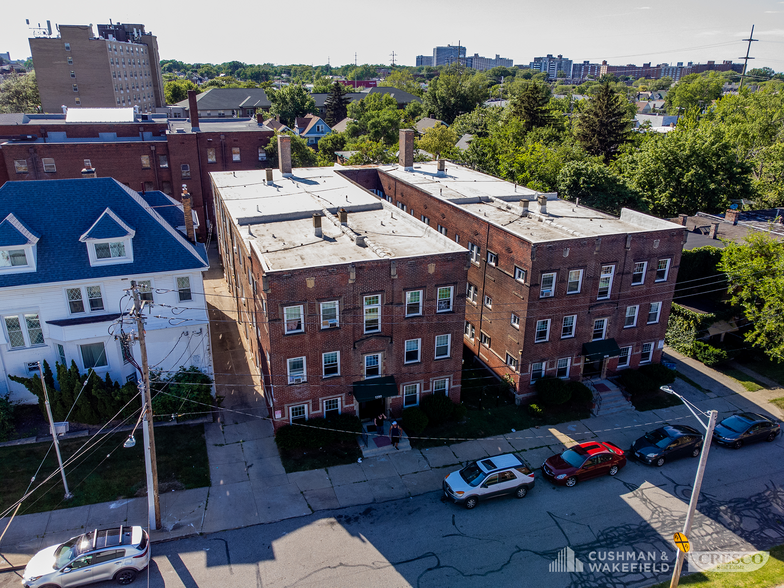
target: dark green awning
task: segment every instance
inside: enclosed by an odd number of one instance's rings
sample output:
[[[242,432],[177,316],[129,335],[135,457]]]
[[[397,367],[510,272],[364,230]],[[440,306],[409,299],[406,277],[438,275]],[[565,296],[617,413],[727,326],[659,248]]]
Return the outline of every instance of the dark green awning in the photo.
[[[394,376],[383,376],[359,381],[353,383],[353,394],[358,402],[366,402],[381,398],[397,396],[398,391]]]
[[[588,362],[591,362],[601,360],[607,357],[618,357],[621,353],[620,349],[615,340],[611,338],[603,340],[589,342],[583,344],[582,353]]]

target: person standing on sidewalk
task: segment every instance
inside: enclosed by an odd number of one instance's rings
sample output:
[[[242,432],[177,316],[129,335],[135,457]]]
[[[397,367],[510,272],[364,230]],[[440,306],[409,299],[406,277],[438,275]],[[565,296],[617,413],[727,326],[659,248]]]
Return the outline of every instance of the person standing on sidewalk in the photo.
[[[397,423],[397,421],[393,421],[390,430],[390,434],[389,432],[391,442],[395,449],[398,450],[398,445],[400,440],[401,434],[401,430]]]

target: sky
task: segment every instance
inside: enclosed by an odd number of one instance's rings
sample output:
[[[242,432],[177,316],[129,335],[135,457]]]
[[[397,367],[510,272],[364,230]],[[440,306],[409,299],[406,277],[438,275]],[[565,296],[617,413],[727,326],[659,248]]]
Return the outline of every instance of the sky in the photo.
[[[784,72],[784,0],[493,0],[399,0],[379,2],[375,0],[256,2],[246,5],[211,5],[198,2],[151,5],[89,1],[39,0],[29,6],[24,2],[7,2],[0,23],[0,53],[10,52],[12,60],[30,57],[28,38],[33,35],[24,19],[29,19],[33,27],[50,19],[55,24],[94,24],[113,22],[140,23],[158,39],[161,58],[194,63],[219,63],[234,60],[250,63],[333,65],[356,63],[390,64],[394,52],[396,64],[414,65],[416,55],[432,55],[433,46],[461,43],[471,55],[511,57],[515,64],[527,64],[537,56],[562,54],[575,62],[607,60],[610,65],[717,61],[730,60],[737,62],[745,55],[751,26],[755,25],[749,68],[766,66]]]

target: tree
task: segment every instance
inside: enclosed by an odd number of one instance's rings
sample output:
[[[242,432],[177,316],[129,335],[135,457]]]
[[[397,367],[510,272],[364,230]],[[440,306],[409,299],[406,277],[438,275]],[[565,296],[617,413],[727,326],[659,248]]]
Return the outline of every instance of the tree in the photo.
[[[187,99],[187,92],[190,90],[195,90],[200,93],[199,89],[195,84],[189,80],[177,80],[164,83],[164,94],[166,102],[169,105],[175,104],[183,100]]]
[[[381,87],[394,87],[420,97],[423,95],[422,88],[420,84],[414,77],[410,70],[406,69],[397,69],[378,84]]]
[[[36,80],[36,74],[34,72],[23,75],[13,74],[0,84],[0,113],[33,113],[39,110],[41,105],[40,97]]]
[[[279,118],[280,122],[290,127],[294,125],[296,118],[303,116],[308,113],[317,114],[318,111],[315,106],[315,99],[300,85],[292,84],[277,90],[267,90],[267,95],[271,103],[270,114]]]
[[[523,124],[523,129],[527,132],[535,128],[553,125],[554,119],[553,114],[549,107],[550,95],[549,86],[536,82],[532,82],[523,86],[520,92],[515,95],[510,104],[510,114],[519,119]]]
[[[402,112],[398,109],[396,100],[388,94],[371,94],[361,100],[353,102],[347,106],[347,115],[354,120],[348,123],[346,133],[354,139],[365,135],[371,140],[376,142],[380,141],[389,146],[395,144],[398,140]]]
[[[672,78],[668,76],[665,76],[657,80],[653,80],[648,83],[648,89],[651,91],[669,90],[673,82]]]
[[[784,242],[775,239],[763,233],[753,233],[742,243],[728,243],[722,254],[719,269],[726,274],[729,282],[728,290],[732,297],[732,303],[742,307],[749,322],[749,329],[745,334],[745,340],[764,351],[770,358],[780,362],[784,360]]]
[[[610,83],[606,82],[601,85],[598,93],[588,101],[578,118],[578,124],[575,134],[577,139],[589,154],[603,157],[605,163],[609,163],[616,155],[620,147],[628,140],[631,133],[632,119],[629,113],[627,101],[611,87]]]
[[[333,132],[319,139],[318,145],[317,166],[331,166],[335,163],[336,157],[335,152],[346,150],[348,138],[346,133],[337,133]]]
[[[753,81],[762,81],[770,79],[775,75],[775,71],[769,67],[764,67],[760,68],[754,68],[748,71],[745,75]]]
[[[325,108],[325,121],[330,128],[347,117],[347,106],[350,101],[345,95],[347,92],[347,87],[336,81],[330,86],[329,95],[326,99],[324,104]]]
[[[426,130],[423,136],[418,142],[418,147],[423,150],[435,155],[436,159],[440,159],[441,154],[452,150],[457,142],[458,138],[454,131],[445,125],[439,124]]]
[[[621,208],[626,207],[637,209],[644,208],[644,204],[638,194],[628,186],[623,178],[614,170],[598,163],[589,161],[572,161],[563,166],[558,175],[558,192],[561,197],[573,201],[577,200],[586,205],[615,215],[619,214]]]
[[[465,72],[444,72],[437,78],[431,81],[424,98],[425,110],[432,116],[451,124],[458,115],[469,112],[487,99],[486,79]]]
[[[382,142],[378,141],[374,141],[368,138],[361,141],[350,145],[350,149],[358,152],[349,158],[348,163],[352,165],[380,164],[393,162],[394,158],[387,150]]]
[[[274,162],[278,162],[278,146],[277,135],[283,134],[291,137],[291,159],[292,167],[312,167],[316,165],[317,159],[315,151],[308,146],[305,139],[290,132],[280,133],[276,132],[275,136],[271,139],[265,149],[267,157],[267,161]]]
[[[673,113],[695,108],[701,111],[708,107],[712,101],[717,99],[722,95],[724,80],[717,72],[711,71],[704,74],[691,74],[684,77],[676,84],[670,88],[665,100],[669,111]]]
[[[311,92],[312,94],[321,93],[330,93],[333,87],[333,83],[332,79],[325,76],[320,76],[315,78]]]

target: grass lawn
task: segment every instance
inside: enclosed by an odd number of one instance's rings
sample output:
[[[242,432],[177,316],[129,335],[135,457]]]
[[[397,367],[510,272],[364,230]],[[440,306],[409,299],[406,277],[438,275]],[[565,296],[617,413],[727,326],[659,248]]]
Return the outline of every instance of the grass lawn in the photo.
[[[761,356],[758,356],[750,360],[744,360],[743,365],[748,368],[779,383],[780,385],[784,386],[784,362],[780,363],[768,359]]]
[[[86,443],[91,448],[65,468],[69,488],[74,496],[70,501],[64,501],[62,480],[59,473],[28,498],[19,510],[20,515],[85,505],[144,495],[146,491],[146,480],[141,429],[136,431],[136,447],[126,449],[121,446],[129,433],[118,433],[107,436],[83,437],[59,442],[64,462]],[[159,484],[160,492],[209,486],[210,480],[203,424],[160,427],[155,428]],[[0,489],[0,510],[5,510],[23,495],[51,443],[38,443],[26,445],[0,448],[0,461],[3,465],[3,483]],[[55,453],[52,448],[43,464],[34,487],[58,468]]]
[[[772,399],[770,402],[782,409],[784,409],[784,397],[780,398]]]
[[[682,404],[682,402],[677,396],[658,391],[650,395],[632,395],[631,399],[632,403],[637,411],[645,411],[666,408]]]
[[[688,384],[702,392],[708,392],[704,388],[690,378],[679,372],[675,374],[677,378],[679,378]]]
[[[356,441],[337,443],[317,449],[280,450],[282,463],[287,473],[332,467],[345,464],[356,463],[358,459],[362,457],[362,453]]]
[[[765,386],[750,376],[739,370],[730,368],[719,368],[723,374],[738,381],[747,391],[753,392],[765,389]]]
[[[725,572],[704,572],[693,574],[680,578],[679,586],[690,586],[694,588],[772,588],[784,584],[784,546],[778,546],[770,549],[770,557],[767,563],[759,570],[748,572],[729,573]],[[671,583],[667,581],[655,585],[650,588],[667,588]]]

